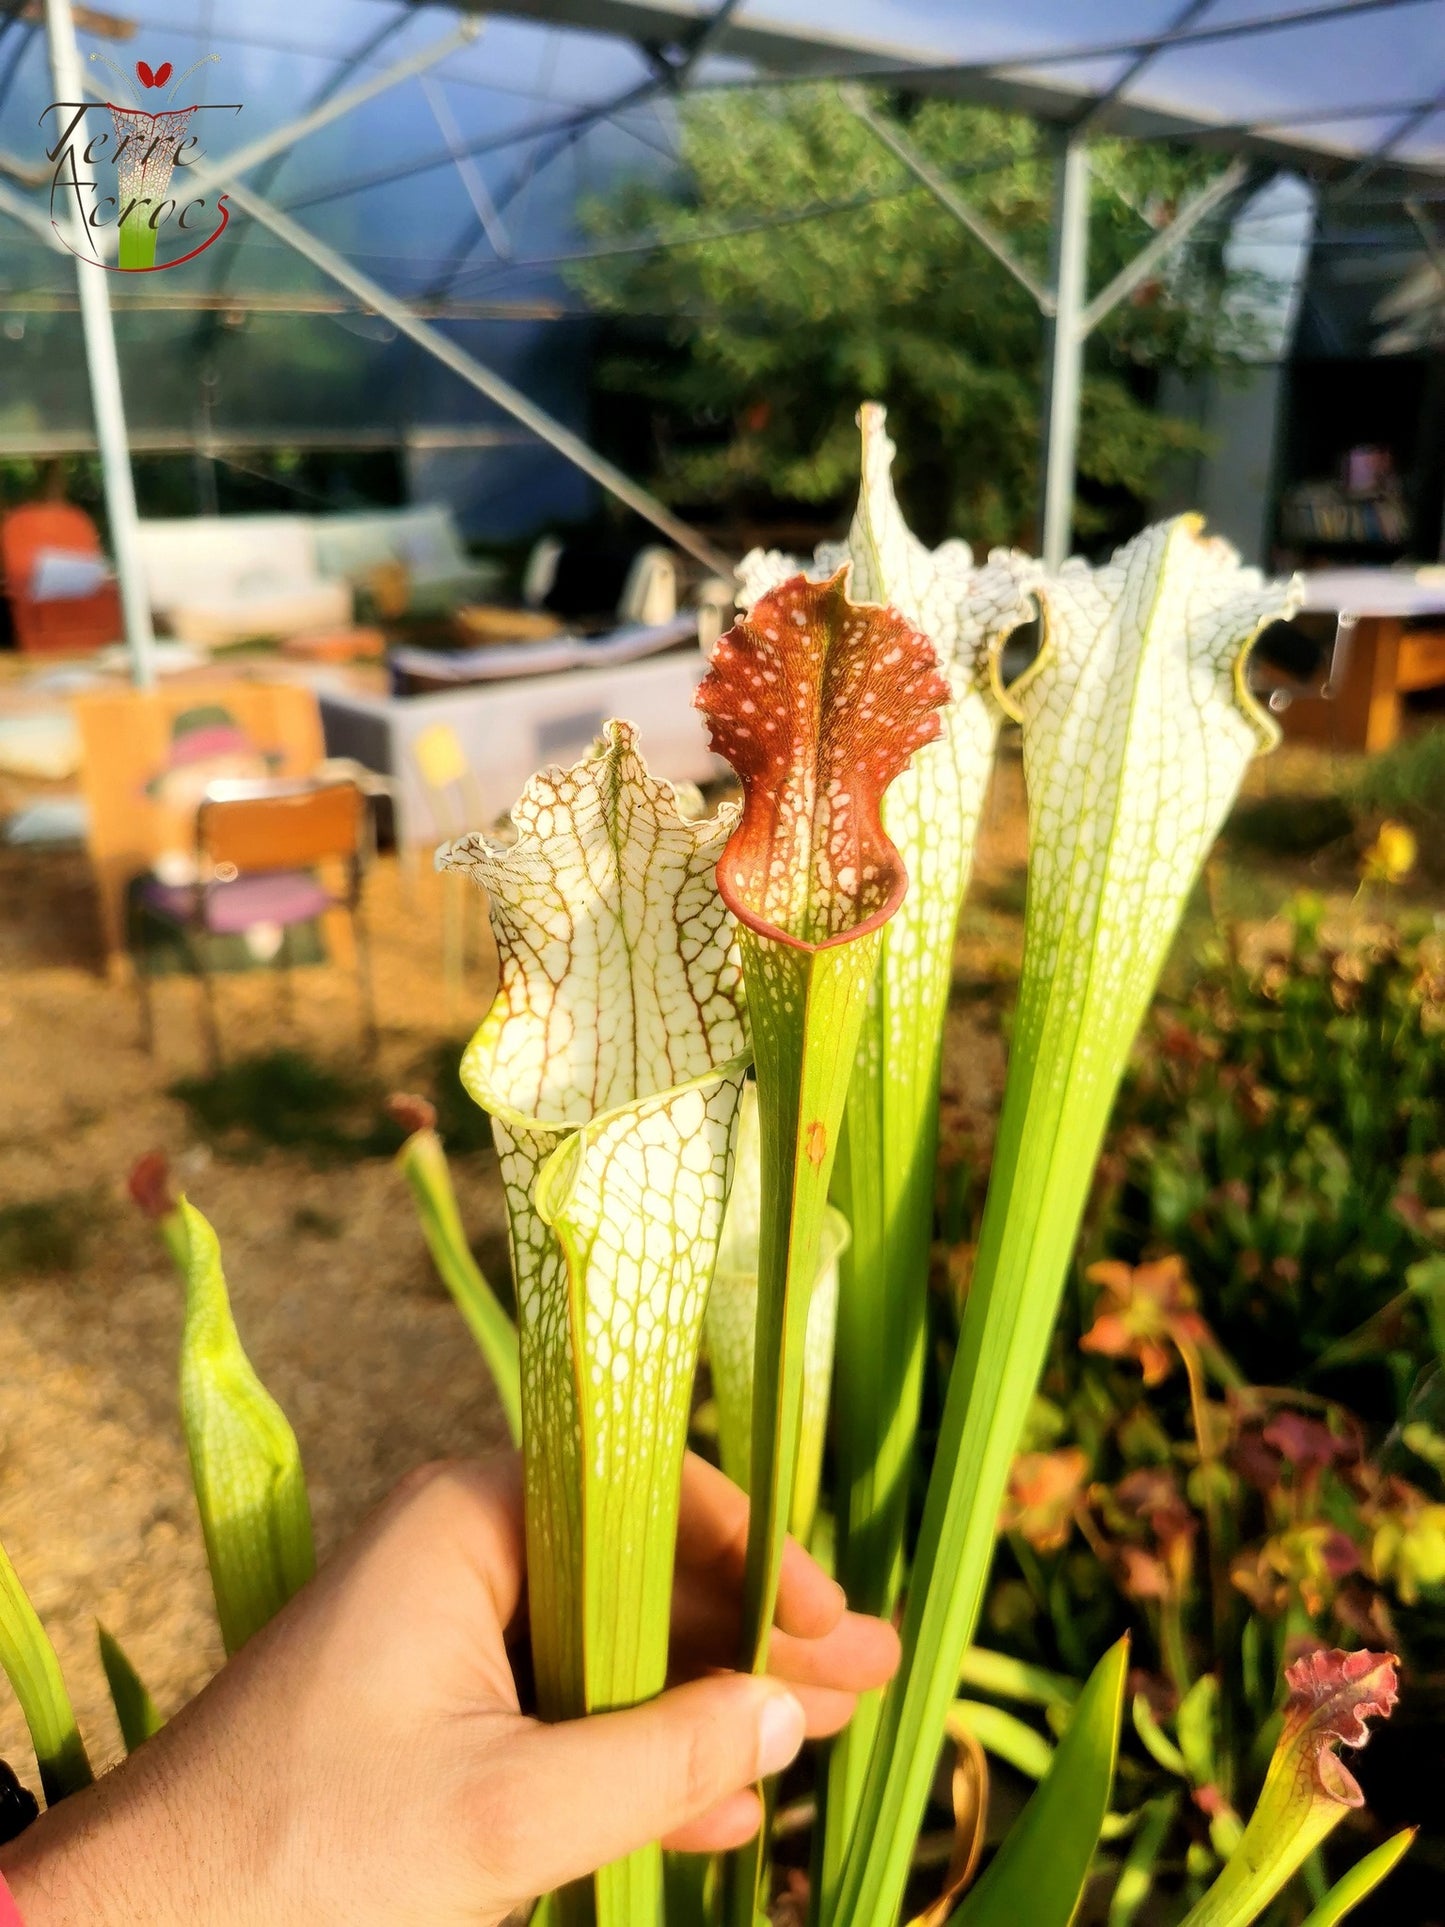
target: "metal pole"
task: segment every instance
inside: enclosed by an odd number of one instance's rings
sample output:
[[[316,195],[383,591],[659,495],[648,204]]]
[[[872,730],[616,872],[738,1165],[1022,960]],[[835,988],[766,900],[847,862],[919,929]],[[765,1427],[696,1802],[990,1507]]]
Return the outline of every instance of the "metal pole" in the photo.
[[[155,642],[139,544],[138,521],[125,421],[123,395],[110,304],[107,272],[98,265],[77,258],[75,268],[97,442],[101,460],[111,548],[117,573],[126,639],[131,652],[133,678],[138,687],[150,688],[155,682]],[[53,81],[58,101],[79,104],[86,96],[69,0],[45,0],[45,16]]]
[[[1071,542],[1084,341],[1082,318],[1086,291],[1090,180],[1087,150],[1084,142],[1066,138],[1057,161],[1051,235],[1051,269],[1056,311],[1047,323],[1047,378],[1042,459],[1042,553],[1047,567],[1058,568],[1065,559]]]
[[[414,315],[409,306],[285,213],[251,191],[233,182],[227,190],[236,205],[382,317],[564,456],[710,570],[731,579],[735,564],[671,511],[515,387],[436,328]]]

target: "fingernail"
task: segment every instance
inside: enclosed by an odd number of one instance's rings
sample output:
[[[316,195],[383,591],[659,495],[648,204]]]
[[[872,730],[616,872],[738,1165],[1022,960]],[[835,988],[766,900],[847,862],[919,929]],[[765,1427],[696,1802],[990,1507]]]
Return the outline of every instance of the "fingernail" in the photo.
[[[770,1695],[762,1710],[759,1726],[758,1775],[765,1777],[781,1772],[798,1754],[805,1736],[805,1717],[802,1705],[792,1694],[785,1691],[778,1691]]]

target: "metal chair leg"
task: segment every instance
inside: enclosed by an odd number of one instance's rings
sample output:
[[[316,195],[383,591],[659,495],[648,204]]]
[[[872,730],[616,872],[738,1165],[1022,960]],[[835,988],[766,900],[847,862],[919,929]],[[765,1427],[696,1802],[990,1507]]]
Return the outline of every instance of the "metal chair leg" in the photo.
[[[374,1059],[379,1049],[379,1033],[377,1021],[369,932],[359,904],[354,901],[350,906],[353,940],[356,956],[358,981],[363,1017],[363,1033],[368,1057]]]
[[[151,984],[143,949],[138,940],[138,922],[134,902],[127,905],[126,930],[127,954],[136,985],[140,1022],[140,1045],[150,1057],[155,1055],[156,1037]]]
[[[295,1003],[294,980],[292,972],[291,925],[282,925],[281,943],[278,953],[278,993],[284,1029],[289,1040],[295,1029]]]
[[[203,1031],[205,1035],[212,1074],[219,1074],[223,1067],[219,1022],[212,979],[206,963],[203,946],[204,935],[199,943],[194,932],[187,931],[186,940],[191,964],[199,986]]]

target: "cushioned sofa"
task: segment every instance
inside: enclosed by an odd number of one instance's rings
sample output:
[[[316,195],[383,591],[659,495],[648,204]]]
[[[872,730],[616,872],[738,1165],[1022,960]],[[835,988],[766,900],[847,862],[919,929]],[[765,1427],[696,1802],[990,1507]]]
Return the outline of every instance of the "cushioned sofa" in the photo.
[[[418,615],[449,614],[461,603],[495,591],[500,571],[468,557],[446,504],[310,516],[284,515],[205,517],[141,522],[141,544],[150,600],[156,620],[184,641],[215,646],[251,639],[282,637],[350,622],[357,599],[369,613],[381,599],[382,587],[399,602],[380,613]]]
[[[347,580],[365,601],[371,594],[377,570],[399,564],[398,579],[405,598],[403,614],[421,616],[448,615],[460,604],[494,592],[500,575],[496,567],[476,562],[465,551],[449,508],[444,504],[427,504],[396,509],[325,514],[312,519],[318,565],[323,576]]]
[[[328,578],[318,566],[316,540],[310,520],[298,516],[258,515],[142,521],[140,543],[150,601],[156,618],[177,637],[196,644],[216,646],[257,638],[275,638],[351,621],[353,598],[349,582]]]

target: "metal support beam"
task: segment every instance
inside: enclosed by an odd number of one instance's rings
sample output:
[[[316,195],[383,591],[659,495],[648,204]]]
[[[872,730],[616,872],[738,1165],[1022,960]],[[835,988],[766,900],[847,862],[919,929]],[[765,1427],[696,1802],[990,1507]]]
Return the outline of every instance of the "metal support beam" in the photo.
[[[1246,161],[1237,158],[1223,173],[1187,201],[1174,217],[1085,307],[1079,321],[1084,336],[1089,335],[1115,306],[1151,275],[1156,267],[1210,214],[1242,186],[1252,171]]]
[[[334,94],[299,117],[254,139],[216,162],[198,164],[188,182],[190,192],[202,194],[294,146],[297,142],[410,78],[423,73],[479,37],[485,23],[468,17],[452,32],[351,88]]]
[[[732,16],[738,8],[739,0],[720,0],[711,16],[707,18],[688,44],[682,58],[677,63],[668,78],[671,88],[679,93],[686,89],[697,66],[713,49],[726,31]]]
[[[664,534],[674,544],[696,557],[711,571],[731,578],[734,564],[662,504],[515,387],[430,324],[417,318],[406,304],[286,214],[250,191],[232,183],[228,189],[236,205],[415,342]]]
[[[1156,46],[1138,49],[1128,60],[1123,70],[1104,92],[1100,94],[1071,126],[1075,138],[1081,138],[1096,130],[1112,106],[1126,95],[1134,83],[1156,59],[1160,51]],[[1175,36],[1185,31],[1213,4],[1213,0],[1186,0],[1184,4],[1168,23],[1166,33]]]
[[[874,114],[860,88],[845,84],[838,91],[845,106],[894,156],[900,160],[963,227],[1025,288],[1046,317],[1053,313],[1054,294],[1031,269],[1014,255],[1007,242],[954,188],[888,121]]]
[[[1334,190],[1334,198],[1343,199],[1352,196],[1383,167],[1405,141],[1445,105],[1445,89],[1430,99],[1406,108],[1389,133]]]
[[[510,261],[514,252],[510,236],[497,210],[475,159],[466,152],[462,132],[440,87],[431,78],[423,78],[421,85],[434,117],[450,151],[459,176],[483,231],[495,254],[501,260]]]
[[[76,258],[75,267],[96,435],[101,461],[111,548],[118,578],[126,640],[131,651],[134,681],[141,688],[151,687],[155,679],[155,642],[139,544],[137,513],[107,275],[99,265]],[[58,101],[79,103],[85,98],[84,81],[69,0],[45,0],[45,17],[52,75]]]
[[[1057,161],[1051,235],[1051,273],[1055,309],[1046,329],[1046,391],[1042,461],[1042,554],[1047,567],[1058,568],[1066,558],[1071,542],[1084,342],[1082,322],[1086,289],[1090,190],[1089,161],[1085,144],[1068,139],[1063,144]]]
[[[1098,324],[1213,212],[1239,190],[1251,172],[1248,162],[1237,160],[1191,199],[1091,301],[1087,301],[1087,250],[1090,189],[1087,151],[1083,140],[1071,134],[1063,144],[1057,164],[1051,234],[1051,271],[1056,305],[1047,329],[1041,515],[1043,558],[1052,569],[1064,562],[1071,544],[1085,341]]]

